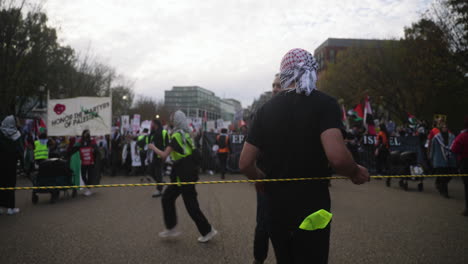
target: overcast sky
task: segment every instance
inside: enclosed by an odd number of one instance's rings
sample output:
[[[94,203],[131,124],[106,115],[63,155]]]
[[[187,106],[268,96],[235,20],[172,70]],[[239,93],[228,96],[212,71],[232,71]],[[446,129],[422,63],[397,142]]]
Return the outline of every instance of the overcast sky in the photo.
[[[305,0],[301,1],[251,0],[206,0],[200,1],[176,0],[47,0],[43,8],[49,17],[51,26],[59,28],[59,40],[81,53],[88,51],[99,60],[115,68],[118,72],[133,82],[136,94],[148,95],[156,99],[163,99],[165,90],[169,90],[172,86],[197,85],[213,91],[222,98],[234,98],[240,100],[245,107],[263,92],[271,89],[272,76],[278,71],[281,58],[291,48],[303,48],[311,52],[329,37],[340,38],[400,38],[403,34],[403,28],[410,25],[428,8],[431,0]]]

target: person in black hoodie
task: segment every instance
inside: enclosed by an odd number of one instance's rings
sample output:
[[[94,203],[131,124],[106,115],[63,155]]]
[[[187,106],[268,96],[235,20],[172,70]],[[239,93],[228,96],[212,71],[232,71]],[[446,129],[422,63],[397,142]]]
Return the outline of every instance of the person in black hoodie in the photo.
[[[21,135],[16,126],[16,121],[14,115],[7,116],[2,122],[0,129],[0,171],[2,172],[0,175],[0,187],[16,187],[16,178],[17,160],[21,158],[22,152]],[[7,209],[5,212],[10,215],[19,213],[20,209],[15,207],[15,191],[0,191],[0,215],[4,212],[2,206]]]
[[[151,143],[160,149],[165,149],[169,144],[169,137],[168,132],[164,129],[160,120],[154,119],[152,123],[151,131],[150,135],[146,138],[147,144]],[[163,176],[163,167],[165,160],[162,160],[160,156],[152,152],[153,157],[151,163],[150,169],[150,173],[154,180],[158,183],[162,183],[163,181],[162,174]],[[163,186],[157,186],[155,193],[153,193],[152,197],[159,197],[162,196]]]

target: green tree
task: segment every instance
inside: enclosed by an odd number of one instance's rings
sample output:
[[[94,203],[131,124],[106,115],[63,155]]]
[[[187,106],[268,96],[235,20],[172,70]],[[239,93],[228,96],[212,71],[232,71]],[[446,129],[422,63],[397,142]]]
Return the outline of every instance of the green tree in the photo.
[[[22,7],[6,8],[4,1],[0,2],[0,87],[0,112],[5,113],[14,111],[14,106],[25,104],[28,97],[40,95],[38,87],[46,85],[53,77],[51,69],[58,64],[69,64],[71,51],[69,48],[60,46],[57,41],[57,37],[56,30],[47,26],[47,17],[44,13],[38,12],[29,12],[26,17],[23,16]]]
[[[327,71],[322,77],[319,83],[321,89],[339,98],[343,98],[348,106],[359,103],[366,95],[380,99],[393,118],[402,122],[407,120],[407,112],[413,113],[417,118],[430,120],[435,113],[446,114],[453,120],[460,120],[465,112],[468,97],[467,82],[450,47],[450,42],[445,38],[446,34],[433,20],[423,19],[405,29],[405,37],[398,41],[386,41],[381,46],[352,48],[338,54],[337,64],[329,64]]]
[[[140,96],[136,101],[130,112],[132,114],[141,114],[141,120],[154,120],[158,115],[160,119],[164,121],[168,121],[171,113],[169,109],[164,105],[163,101],[157,101],[151,97],[145,96]]]
[[[133,91],[131,91],[131,85],[127,85],[123,77],[117,75],[114,69],[99,62],[87,55],[82,58],[78,57],[73,49],[68,46],[63,46],[58,43],[56,30],[47,25],[47,15],[36,8],[24,15],[23,7],[26,1],[22,1],[17,6],[15,1],[0,1],[0,114],[4,115],[14,113],[20,116],[28,113],[39,104],[38,98],[44,98],[48,92],[52,99],[82,96],[109,96],[111,89],[115,91],[118,100],[114,100],[115,106],[115,113],[126,112],[130,109],[133,99]],[[127,99],[122,103],[120,99],[125,95]]]
[[[112,112],[114,117],[119,117],[122,115],[126,115],[130,114],[130,110],[133,103],[134,97],[134,95],[133,90],[126,86],[121,85],[123,86],[117,86],[113,88],[112,89]]]

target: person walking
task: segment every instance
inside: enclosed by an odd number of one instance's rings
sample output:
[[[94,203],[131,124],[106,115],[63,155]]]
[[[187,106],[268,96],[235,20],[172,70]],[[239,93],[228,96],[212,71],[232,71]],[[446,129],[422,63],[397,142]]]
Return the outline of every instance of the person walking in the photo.
[[[230,136],[226,133],[228,132],[226,128],[222,128],[220,133],[216,138],[216,143],[218,146],[217,155],[219,162],[221,177],[223,179],[225,179],[225,175],[227,167],[227,162],[230,150],[229,147],[230,142],[229,137]]]
[[[430,156],[434,174],[450,174],[455,173],[456,169],[456,161],[455,157],[451,151],[451,147],[454,141],[455,137],[448,129],[447,124],[441,123],[440,133],[439,133],[434,136],[430,145]],[[448,189],[448,184],[452,177],[436,177],[436,188],[444,198],[449,198]]]
[[[152,144],[161,150],[166,148],[169,144],[169,136],[168,131],[164,129],[160,120],[154,119],[152,122],[151,132],[147,140],[147,145]],[[161,156],[158,155],[153,152],[151,156],[152,158],[150,168],[150,174],[154,180],[158,183],[163,183],[163,172],[165,160],[162,160]],[[158,185],[155,192],[153,193],[152,197],[159,197],[162,195],[163,187],[164,186]]]
[[[389,136],[385,125],[384,124],[380,124],[380,130],[377,136],[377,139],[375,144],[376,148],[375,150],[376,164],[377,174],[379,175],[383,175],[388,172],[388,157],[390,153]]]
[[[16,119],[12,114],[3,119],[0,129],[0,172],[1,170],[0,179],[0,187],[16,187],[17,169],[17,163],[18,159],[22,158],[22,154],[21,135],[16,126]],[[10,190],[8,191],[0,191],[0,214],[7,213],[5,214],[11,215],[19,213],[20,209],[15,207],[15,190]]]
[[[460,133],[455,139],[452,145],[451,150],[453,153],[457,154],[458,161],[459,173],[464,174],[468,174],[468,116],[466,116],[464,122],[464,129]],[[468,176],[462,177],[464,185],[465,199],[465,209],[462,213],[463,216],[468,216]]]
[[[269,242],[270,234],[269,236],[268,215],[268,198],[265,192],[263,183],[255,183],[257,203],[256,218],[256,225],[255,229],[253,250],[254,260],[253,264],[262,264],[266,259],[268,255],[269,246]],[[274,79],[272,85],[272,93],[275,97],[281,90],[281,86],[279,77],[279,73],[274,76]],[[257,166],[262,169],[262,163],[261,152],[257,161]],[[243,143],[245,143],[246,135]]]
[[[96,145],[91,138],[90,131],[86,129],[82,133],[81,141],[76,145],[76,150],[80,152],[81,166],[81,176],[83,181],[85,185],[90,185],[94,184],[96,171],[95,170],[95,165],[98,154],[97,146]],[[86,196],[92,195],[91,189],[86,188],[84,194]]]
[[[329,163],[338,174],[349,177],[356,184],[361,184],[370,180],[367,169],[355,163],[345,145],[342,132],[341,111],[336,99],[316,90],[316,75],[317,63],[310,53],[302,49],[292,49],[282,59],[280,75],[281,86],[284,90],[263,105],[257,112],[241,154],[239,165],[242,172],[250,179],[272,179],[330,177]],[[308,180],[310,181],[273,182],[265,183],[265,192],[268,198],[270,236],[278,263],[327,263],[330,237],[330,198],[327,180]],[[325,216],[320,228],[316,229],[307,224],[309,219],[313,219],[322,214]],[[256,166],[258,153],[262,153],[263,171]]]
[[[194,142],[190,136],[190,129],[185,114],[179,110],[174,113],[171,118],[174,128],[170,143],[163,152],[153,144],[149,144],[149,148],[152,150],[164,160],[170,155],[174,163],[171,176],[171,182],[194,182],[198,180],[199,161],[193,155],[195,152]],[[162,203],[164,219],[166,230],[162,231],[159,236],[164,238],[177,236],[181,233],[176,229],[177,224],[177,220],[175,203],[178,196],[181,194],[187,211],[192,219],[195,223],[201,235],[198,239],[199,242],[204,243],[210,241],[218,232],[210,224],[201,210],[197,198],[197,193],[194,184],[184,184],[182,185],[171,185],[167,187],[162,196]]]

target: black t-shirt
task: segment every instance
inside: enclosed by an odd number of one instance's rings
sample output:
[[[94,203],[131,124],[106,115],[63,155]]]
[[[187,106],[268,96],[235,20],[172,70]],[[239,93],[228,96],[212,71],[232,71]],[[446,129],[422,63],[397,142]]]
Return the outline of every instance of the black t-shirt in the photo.
[[[157,130],[152,131],[149,137],[150,138],[150,142],[156,146],[159,149],[163,151],[165,150],[165,149],[169,144],[169,136],[168,132],[165,138],[163,138],[163,130],[161,129],[159,129]]]
[[[335,99],[319,91],[314,91],[308,96],[290,91],[283,91],[274,97],[258,110],[246,141],[260,149],[262,156],[262,169],[266,174],[267,178],[302,178],[325,177],[330,176],[330,170],[320,137],[321,133],[332,128],[344,129],[341,119],[341,111]],[[279,226],[284,225],[294,228],[299,226],[303,219],[312,213],[320,209],[330,210],[330,201],[328,189],[328,181],[318,180],[311,181],[270,183],[266,185],[266,191],[271,201],[273,222]]]

